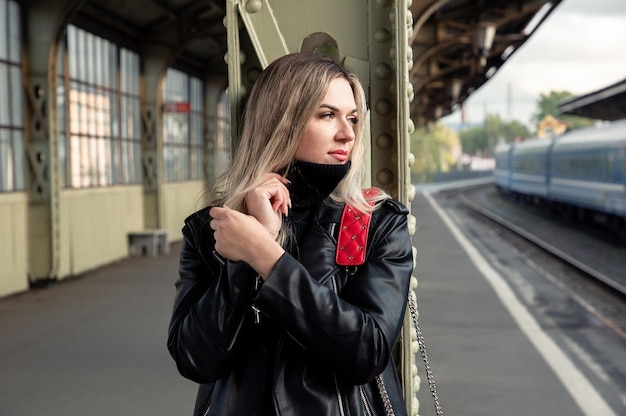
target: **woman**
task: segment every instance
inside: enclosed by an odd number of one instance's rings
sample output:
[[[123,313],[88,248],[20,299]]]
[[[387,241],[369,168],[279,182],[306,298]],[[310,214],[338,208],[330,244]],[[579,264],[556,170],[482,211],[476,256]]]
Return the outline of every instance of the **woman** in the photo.
[[[280,57],[262,72],[251,91],[243,119],[240,143],[230,169],[218,183],[221,200],[185,219],[177,291],[169,332],[168,347],[182,375],[200,384],[194,415],[316,415],[385,415],[391,406],[396,416],[406,414],[392,353],[402,325],[413,261],[405,207],[382,192],[366,198],[362,190],[364,174],[363,124],[358,120],[366,114],[364,92],[356,77],[334,61],[321,55],[300,53]],[[346,203],[371,217],[365,263],[355,268],[339,266],[335,260],[339,222]]]

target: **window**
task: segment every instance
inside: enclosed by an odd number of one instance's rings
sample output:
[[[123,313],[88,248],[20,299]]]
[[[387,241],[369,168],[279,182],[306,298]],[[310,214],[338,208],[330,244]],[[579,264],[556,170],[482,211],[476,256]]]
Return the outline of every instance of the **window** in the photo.
[[[64,186],[74,188],[98,187],[141,183],[141,124],[139,86],[139,59],[137,54],[119,47],[107,40],[70,25],[67,31],[67,61],[63,62],[58,92],[60,136],[59,159],[63,172],[61,176]]]
[[[167,72],[163,88],[163,140],[164,180],[170,182],[202,179],[204,175],[203,158],[203,85],[200,80],[175,69],[170,68]]]
[[[25,171],[24,160],[25,156],[24,139],[23,104],[21,66],[21,44],[20,13],[18,4],[14,1],[0,0],[0,192],[11,192],[24,190],[24,179]]]

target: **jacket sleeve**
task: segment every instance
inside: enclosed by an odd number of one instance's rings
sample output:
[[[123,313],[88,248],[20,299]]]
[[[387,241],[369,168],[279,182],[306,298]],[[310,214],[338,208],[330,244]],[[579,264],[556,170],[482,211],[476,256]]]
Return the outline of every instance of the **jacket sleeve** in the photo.
[[[407,209],[398,203],[394,204],[387,202],[373,214],[366,263],[360,267],[351,281],[337,294],[332,288],[318,282],[301,263],[290,256],[283,255],[255,299],[255,305],[283,327],[309,354],[313,354],[321,362],[330,366],[343,379],[354,384],[364,384],[383,371],[389,361],[402,326],[413,265],[412,249],[407,224]],[[325,254],[322,249],[321,257],[335,254]]]
[[[176,282],[176,294],[168,334],[168,350],[175,361],[181,375],[199,383],[209,383],[219,378],[229,369],[233,359],[237,353],[236,342],[246,317],[249,313],[249,307],[254,289],[256,274],[246,263],[228,261],[217,257],[213,250],[214,244],[213,234],[208,225],[208,212],[204,216],[197,214],[187,219],[182,231],[183,235],[179,267],[179,278]]]

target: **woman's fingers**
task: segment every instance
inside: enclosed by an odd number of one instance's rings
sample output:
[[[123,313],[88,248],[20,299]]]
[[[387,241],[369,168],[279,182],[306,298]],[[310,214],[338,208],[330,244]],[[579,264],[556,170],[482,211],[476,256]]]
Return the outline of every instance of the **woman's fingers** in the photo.
[[[282,221],[281,216],[287,215],[291,202],[290,195],[285,183],[289,182],[283,177],[276,174],[266,174],[259,185],[247,193],[245,199],[249,214],[253,216],[275,237],[280,229]]]

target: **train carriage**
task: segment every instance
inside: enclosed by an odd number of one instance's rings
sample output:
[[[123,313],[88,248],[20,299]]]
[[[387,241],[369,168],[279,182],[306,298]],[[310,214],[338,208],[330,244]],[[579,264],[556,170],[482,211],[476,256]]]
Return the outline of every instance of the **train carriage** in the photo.
[[[493,176],[495,186],[502,192],[506,193],[510,190],[511,182],[511,171],[510,167],[511,161],[511,154],[514,148],[514,144],[507,144],[503,143],[498,145],[494,151],[495,165]]]
[[[512,151],[510,167],[511,171],[510,188],[512,192],[532,197],[544,199],[549,199],[549,155],[553,142],[552,140],[544,139],[536,139],[517,144]]]
[[[567,204],[605,214],[626,217],[626,119],[603,127],[579,129],[566,134],[556,141],[551,155],[550,178],[550,198],[557,203]]]

